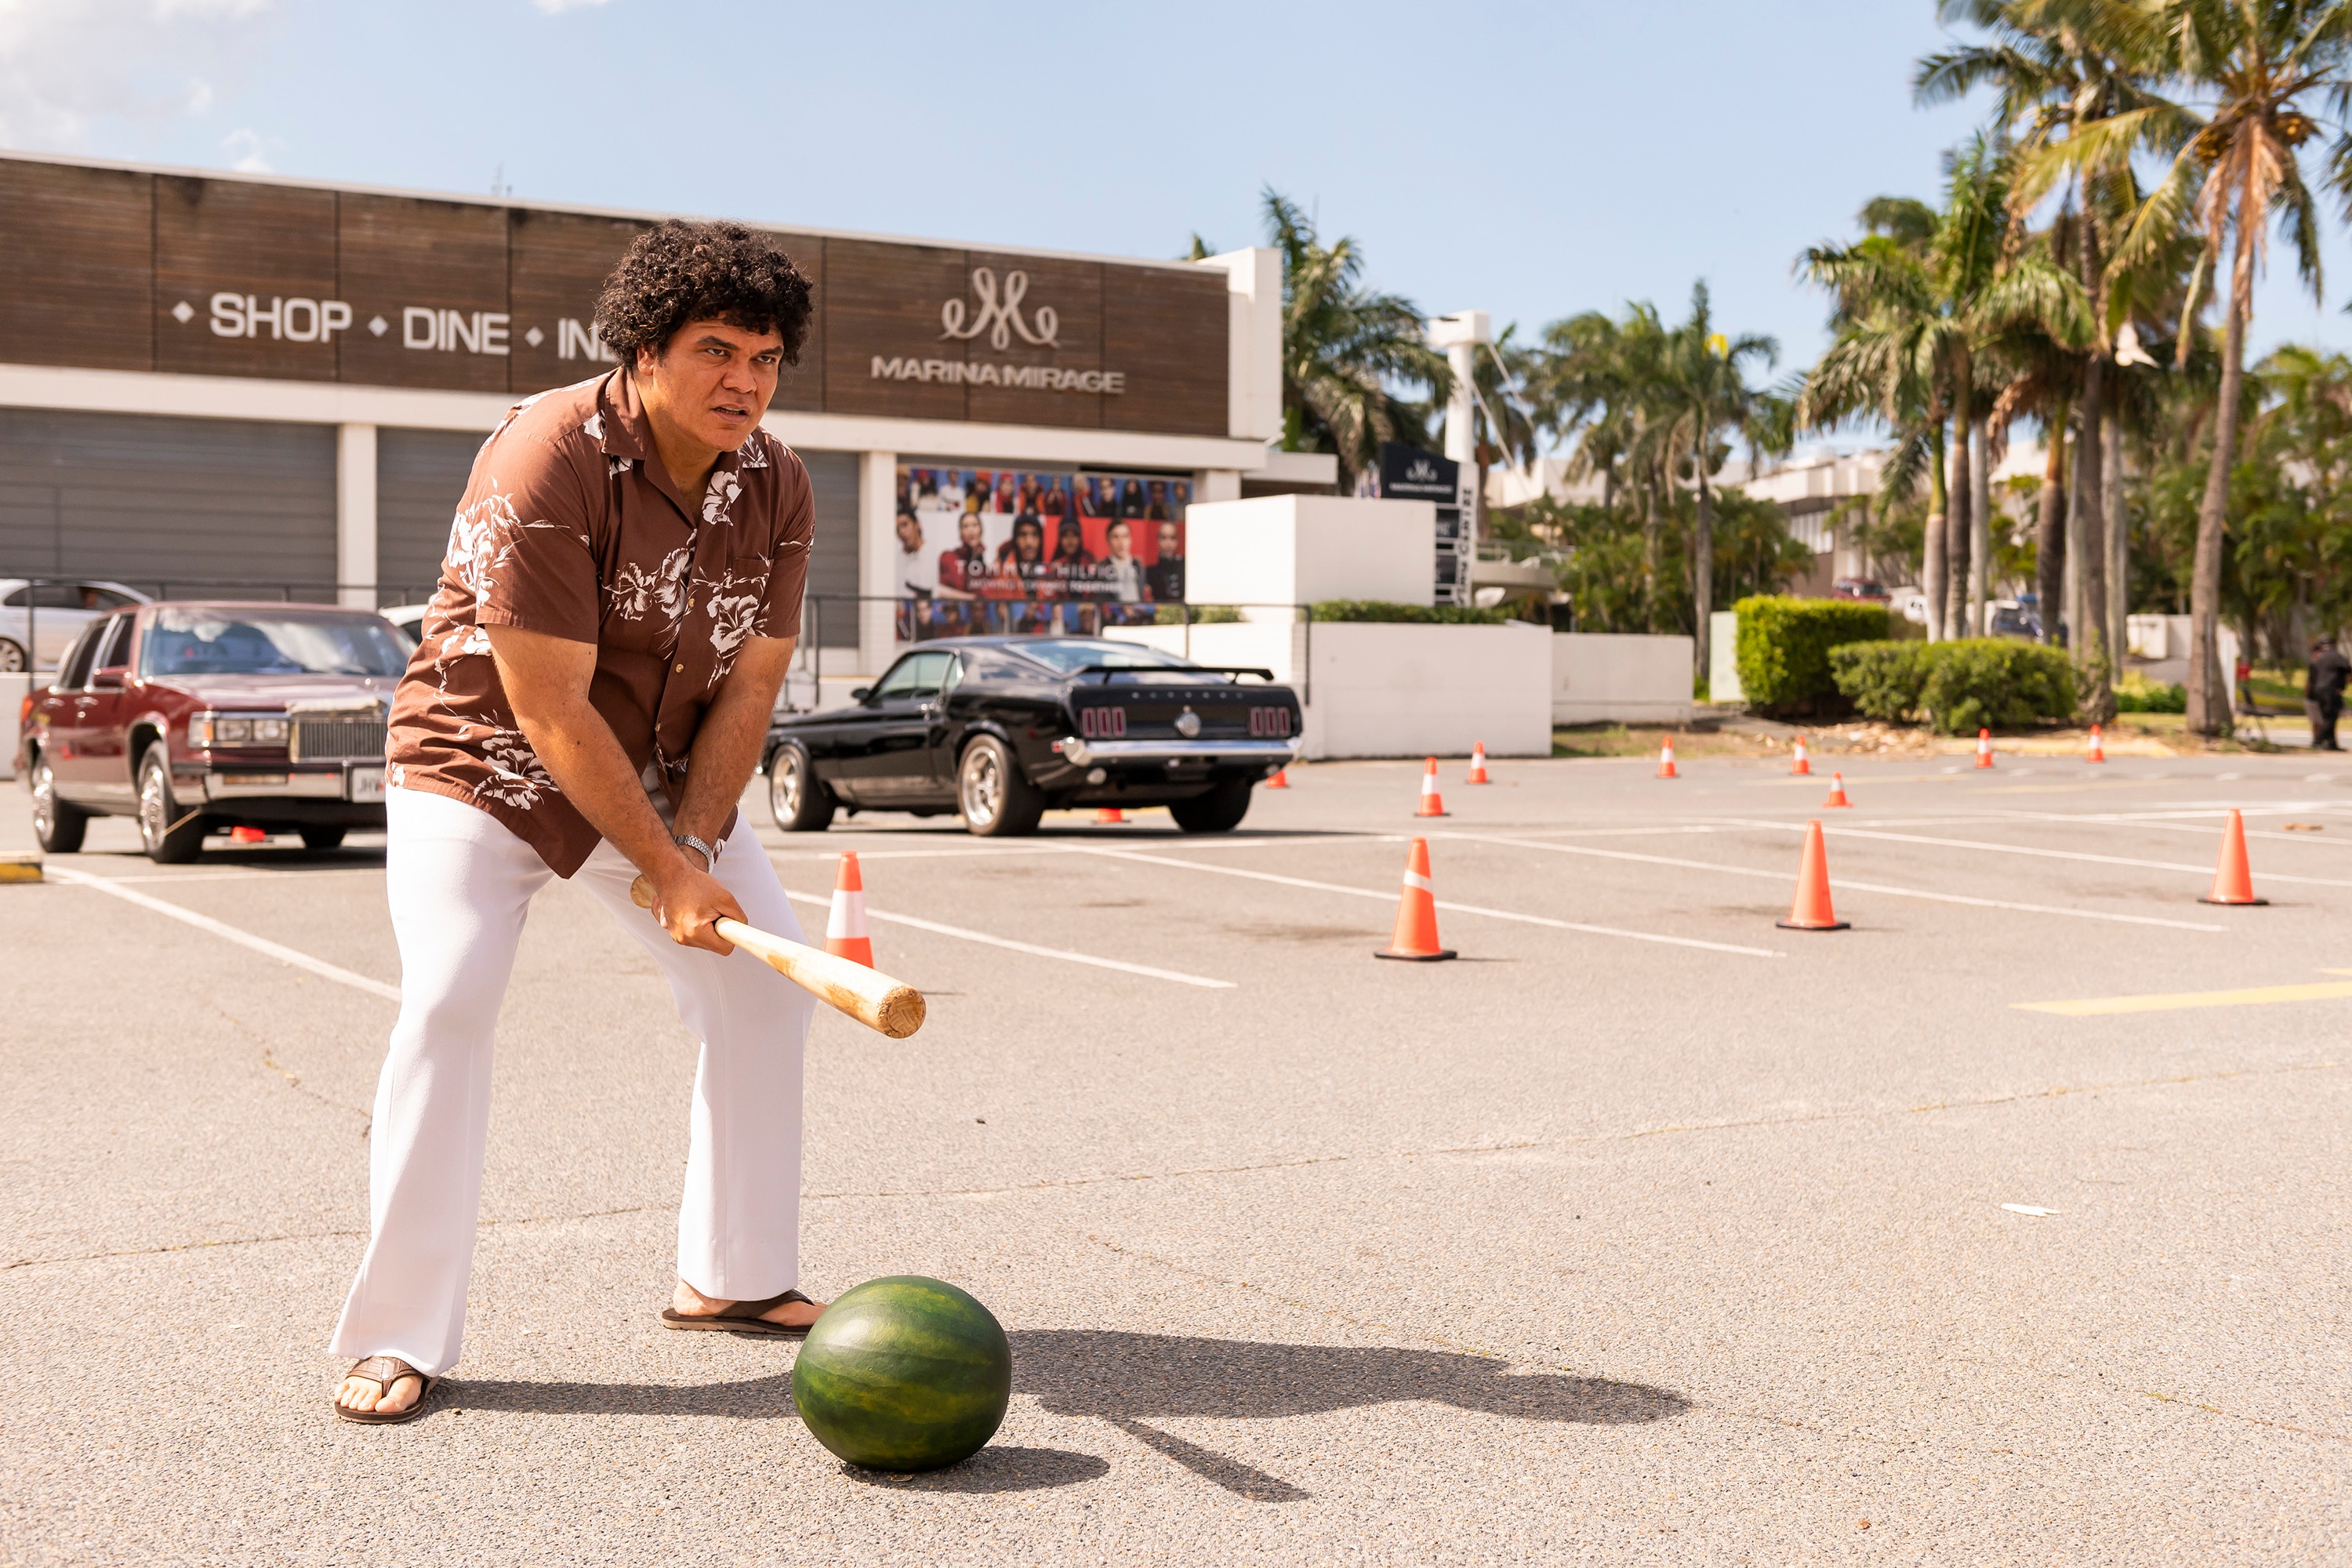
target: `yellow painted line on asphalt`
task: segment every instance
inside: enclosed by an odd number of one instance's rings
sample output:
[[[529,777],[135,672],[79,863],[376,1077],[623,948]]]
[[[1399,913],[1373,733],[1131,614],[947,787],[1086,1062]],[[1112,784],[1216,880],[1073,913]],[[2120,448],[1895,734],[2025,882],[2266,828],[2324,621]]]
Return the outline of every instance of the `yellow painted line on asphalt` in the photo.
[[[2352,997],[2352,980],[2212,991],[2117,996],[2062,1001],[2012,1004],[2013,1008],[2072,1016],[2084,1016],[2336,999]],[[2343,974],[2352,971],[2326,970],[2321,973]]]
[[[1437,910],[1600,935],[1750,956],[1776,958],[1786,955],[1777,951],[1561,920],[1435,899]],[[1181,858],[1099,848],[1081,851],[1097,856],[1223,875],[1393,903],[1399,898],[1398,890],[1369,889],[1228,867],[1208,865]]]
[[[201,930],[278,961],[394,1003],[401,1001],[399,988],[337,966],[227,923],[87,872],[50,865],[49,877],[61,883],[92,889]]]
[[[1018,941],[910,916],[896,914],[868,906],[865,911],[869,920],[907,926],[973,942],[1084,965],[1112,970],[1205,988],[1234,989],[1236,983],[1209,978]],[[789,897],[809,903],[830,907],[831,897],[786,889]]]

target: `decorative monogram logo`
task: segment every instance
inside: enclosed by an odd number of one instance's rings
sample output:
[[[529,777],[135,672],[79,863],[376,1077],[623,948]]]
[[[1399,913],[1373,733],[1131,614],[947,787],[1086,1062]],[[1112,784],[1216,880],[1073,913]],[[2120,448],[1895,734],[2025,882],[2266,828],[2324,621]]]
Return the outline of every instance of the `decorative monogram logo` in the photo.
[[[988,331],[990,346],[1001,351],[1009,347],[1013,332],[1029,344],[1056,348],[1057,313],[1049,306],[1035,307],[1028,322],[1024,321],[1019,308],[1030,282],[1024,271],[1009,271],[1003,279],[1003,297],[1000,302],[996,293],[997,279],[992,268],[982,267],[972,269],[971,283],[980,306],[968,329],[965,324],[966,306],[961,298],[945,300],[940,312],[943,340],[970,340]]]

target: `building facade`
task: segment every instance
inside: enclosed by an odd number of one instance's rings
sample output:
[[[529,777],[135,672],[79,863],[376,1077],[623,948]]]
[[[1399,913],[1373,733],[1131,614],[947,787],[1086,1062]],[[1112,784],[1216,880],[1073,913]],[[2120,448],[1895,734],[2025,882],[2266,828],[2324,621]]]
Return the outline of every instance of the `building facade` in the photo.
[[[12,273],[0,297],[0,576],[92,575],[182,592],[271,588],[374,606],[428,594],[475,449],[519,397],[599,374],[612,363],[593,316],[600,284],[635,234],[666,216],[12,154],[0,160],[0,247]],[[1053,596],[1066,605],[1126,604],[1125,615],[1181,594],[1183,506],[1240,497],[1280,429],[1280,266],[1275,251],[1246,249],[1192,264],[961,246],[752,224],[773,234],[814,281],[817,313],[799,367],[786,369],[765,424],[809,466],[819,513],[803,641],[837,649],[834,668],[877,670],[938,595],[966,510],[982,516],[983,549],[1009,559],[1032,548],[1014,508],[1032,508],[1050,557],[1072,524]],[[1006,611],[1040,583],[1002,575]]]

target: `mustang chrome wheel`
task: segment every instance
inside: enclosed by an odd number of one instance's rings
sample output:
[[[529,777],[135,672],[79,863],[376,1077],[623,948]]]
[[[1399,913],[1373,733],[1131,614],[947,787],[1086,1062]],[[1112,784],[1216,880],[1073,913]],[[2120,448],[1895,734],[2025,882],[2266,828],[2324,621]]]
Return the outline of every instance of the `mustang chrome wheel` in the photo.
[[[983,829],[994,823],[1003,807],[1004,779],[998,753],[992,746],[975,745],[966,752],[961,772],[960,803],[967,821],[972,827]]]

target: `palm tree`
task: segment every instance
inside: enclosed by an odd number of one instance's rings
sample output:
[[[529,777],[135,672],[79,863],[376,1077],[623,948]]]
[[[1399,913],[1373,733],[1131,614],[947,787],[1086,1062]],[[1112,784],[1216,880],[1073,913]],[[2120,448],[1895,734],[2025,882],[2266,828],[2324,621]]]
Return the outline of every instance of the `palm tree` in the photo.
[[[1923,104],[1950,100],[1982,84],[1996,89],[1995,125],[2016,138],[2018,174],[2009,197],[2019,222],[2052,190],[2063,184],[2070,249],[2089,300],[2095,330],[2076,373],[2080,435],[2075,444],[2074,519],[2084,549],[2077,565],[2084,603],[2098,610],[2076,617],[2074,648],[2090,683],[2089,717],[2111,718],[2114,650],[2107,647],[2103,442],[2109,331],[2128,306],[2127,293],[2111,301],[2103,276],[2105,219],[2121,216],[2136,197],[2130,155],[2141,146],[2167,150],[2181,130],[2179,111],[2147,91],[2144,81],[2159,50],[2149,7],[2124,0],[1939,0],[1940,21],[1968,20],[1990,34],[1988,43],[1963,46],[1925,58],[1915,75],[1915,99]],[[2043,605],[2045,635],[2054,636],[2058,622],[2055,604]],[[2053,580],[2063,565],[2044,553],[2042,576]],[[2050,449],[2056,454],[2063,431],[2053,427]]]
[[[2300,150],[2323,130],[2305,102],[2344,96],[2352,46],[2352,0],[2147,0],[2161,28],[2163,73],[2209,102],[2161,181],[2138,208],[2108,265],[2111,272],[2136,265],[2191,220],[2205,240],[2194,285],[2200,291],[2229,247],[2231,261],[2212,451],[2197,525],[2190,593],[2192,637],[2187,722],[2194,732],[2218,736],[2231,730],[2230,688],[2218,658],[2223,539],[2231,468],[2237,458],[2245,343],[2256,268],[2275,216],[2295,248],[2298,272],[2317,298],[2321,282],[2318,207],[2299,165]],[[2329,182],[2339,194],[2352,195],[2352,134],[2338,124]],[[2197,315],[2195,293],[2184,321]]]
[[[1371,291],[1361,283],[1363,259],[1354,239],[1343,237],[1327,246],[1319,241],[1313,220],[1288,198],[1268,188],[1263,198],[1270,238],[1284,256],[1284,449],[1325,450],[1338,455],[1342,494],[1352,489],[1356,475],[1375,464],[1381,441],[1428,444],[1424,409],[1404,395],[1419,389],[1430,403],[1442,403],[1451,391],[1452,376],[1444,356],[1428,345],[1421,311],[1402,296]]]
[[[1536,428],[1557,442],[1576,441],[1569,470],[1573,478],[1601,479],[1603,508],[1614,510],[1625,487],[1633,486],[1642,521],[1643,574],[1653,580],[1657,573],[1663,505],[1650,468],[1640,459],[1649,444],[1643,440],[1653,416],[1651,403],[1669,335],[1654,306],[1645,301],[1631,304],[1622,321],[1593,310],[1550,324],[1527,376],[1530,413]],[[1644,594],[1644,602],[1654,606],[1655,595]]]
[[[1754,457],[1771,450],[1788,422],[1770,392],[1748,385],[1748,368],[1757,363],[1768,368],[1778,361],[1778,343],[1769,336],[1745,334],[1733,338],[1714,330],[1708,289],[1703,281],[1694,284],[1690,318],[1669,334],[1655,389],[1656,421],[1644,435],[1662,452],[1672,452],[1688,463],[1696,500],[1691,555],[1696,673],[1708,673],[1715,561],[1711,477],[1727,457],[1727,437],[1739,436]]]
[[[1528,382],[1538,372],[1540,355],[1515,341],[1517,323],[1508,326],[1474,360],[1473,445],[1477,470],[1473,538],[1483,540],[1487,536],[1486,480],[1493,463],[1505,460],[1531,465],[1538,456],[1538,430],[1529,403]]]

